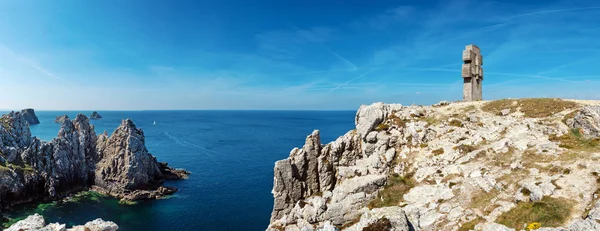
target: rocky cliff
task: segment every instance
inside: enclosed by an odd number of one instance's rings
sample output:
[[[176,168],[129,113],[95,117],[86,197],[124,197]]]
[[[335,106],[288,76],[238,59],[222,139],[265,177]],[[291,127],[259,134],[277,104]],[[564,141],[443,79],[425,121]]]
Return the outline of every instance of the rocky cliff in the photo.
[[[37,116],[36,115],[34,109],[29,108],[27,109],[23,109],[21,112],[26,121],[31,125],[38,124],[40,123]]]
[[[118,230],[118,226],[114,223],[109,221],[104,221],[101,219],[97,219],[93,221],[88,222],[84,225],[75,226],[67,229],[65,224],[53,223],[47,224],[42,216],[38,214],[34,214],[14,224],[4,231],[114,231]]]
[[[65,120],[70,119],[67,115],[60,115],[62,116],[57,116],[54,121],[55,123],[62,124]]]
[[[549,231],[568,230],[600,230],[600,203],[597,199],[600,192],[600,102],[551,99],[522,99],[482,102],[441,103],[431,106],[407,106],[379,103],[359,108],[355,120],[356,128],[328,144],[321,144],[318,130],[310,134],[302,148],[294,148],[287,159],[276,161],[274,171],[274,206],[268,230],[453,230],[531,230],[536,229]]]
[[[159,186],[166,179],[179,179],[187,175],[186,171],[170,169],[166,164],[158,163],[155,157],[148,152],[145,146],[143,132],[135,127],[132,121],[126,120],[118,127],[110,137],[106,134],[97,136],[92,125],[87,117],[80,114],[73,120],[65,118],[58,133],[57,137],[48,142],[43,141],[31,135],[28,124],[23,114],[19,112],[12,112],[0,117],[0,197],[0,210],[14,205],[37,200],[51,200],[60,198],[72,193],[93,187],[98,190],[126,200],[132,200],[161,197],[166,194],[174,193],[175,189],[170,189]],[[130,196],[139,194],[135,189],[144,189],[146,193],[151,193],[153,197]],[[120,193],[112,193],[119,190]]]

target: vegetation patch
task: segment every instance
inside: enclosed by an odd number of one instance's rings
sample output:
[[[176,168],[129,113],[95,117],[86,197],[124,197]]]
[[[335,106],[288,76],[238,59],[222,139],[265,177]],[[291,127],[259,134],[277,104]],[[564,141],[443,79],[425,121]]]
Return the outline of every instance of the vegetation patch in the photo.
[[[571,150],[580,151],[595,151],[600,150],[599,146],[600,142],[600,139],[596,138],[592,139],[588,139],[584,138],[579,129],[574,128],[570,130],[570,132],[566,134],[561,136],[557,136],[553,134],[549,136],[549,140],[558,143],[560,147]]]
[[[373,223],[363,228],[362,231],[388,231],[392,229],[392,225],[389,219],[388,219],[384,217],[379,219]]]
[[[467,231],[474,230],[476,225],[484,221],[484,220],[480,218],[476,218],[476,219],[470,221],[463,224],[462,225],[458,230],[459,231]]]
[[[444,149],[442,148],[438,148],[440,149],[433,150],[432,153],[433,154],[437,156],[443,154],[444,154]]]
[[[539,223],[543,226],[548,227],[555,227],[562,226],[570,216],[573,204],[574,203],[566,199],[548,197],[544,197],[541,201],[537,202],[529,203],[522,202],[517,204],[517,206],[499,217],[496,222],[515,229],[521,229],[525,224]]]
[[[495,206],[491,201],[499,195],[499,191],[495,190],[497,189],[493,189],[488,192],[481,190],[479,194],[474,195],[471,199],[471,201],[469,207],[471,208],[475,208],[479,209],[483,212],[491,212],[492,210]]]
[[[384,123],[382,123],[378,125],[374,130],[378,131],[382,131],[387,130],[390,126]]]
[[[350,227],[355,224],[359,222],[360,220],[360,215],[358,216],[352,220],[346,223],[340,227],[339,228],[338,226],[339,230],[343,230]]]
[[[371,209],[398,205],[403,199],[403,195],[407,193],[411,189],[415,186],[416,182],[413,178],[413,173],[410,173],[405,176],[402,176],[396,173],[394,173],[388,177],[387,184],[378,194],[376,198],[371,201],[368,206]]]
[[[458,151],[462,153],[469,153],[476,150],[477,148],[471,145],[468,145],[462,144],[458,146],[455,146],[453,149]]]
[[[463,126],[463,124],[460,120],[454,119],[450,121],[449,124],[450,126],[461,127]]]
[[[482,110],[493,114],[499,115],[503,109],[510,109],[510,112],[521,111],[525,117],[532,118],[540,118],[547,117],[568,109],[572,109],[577,107],[579,105],[577,103],[560,99],[548,98],[527,98],[523,99],[507,99],[492,101],[485,104],[482,108]]]

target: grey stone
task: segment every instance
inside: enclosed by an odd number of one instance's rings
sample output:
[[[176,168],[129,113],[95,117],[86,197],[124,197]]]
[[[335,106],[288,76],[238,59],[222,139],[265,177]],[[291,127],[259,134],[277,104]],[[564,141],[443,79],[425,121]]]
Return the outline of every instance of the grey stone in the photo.
[[[29,108],[27,109],[23,109],[21,112],[26,121],[31,125],[39,124],[40,123],[38,118],[35,113],[34,109]]]
[[[462,67],[463,87],[463,101],[473,101],[482,100],[482,92],[483,70],[482,66],[483,62],[482,56],[479,48],[475,45],[467,45],[463,53],[463,59],[464,63]]]
[[[585,138],[595,138],[600,137],[600,106],[587,106],[577,112],[574,118],[567,121],[568,125],[572,128],[577,129],[583,134]]]

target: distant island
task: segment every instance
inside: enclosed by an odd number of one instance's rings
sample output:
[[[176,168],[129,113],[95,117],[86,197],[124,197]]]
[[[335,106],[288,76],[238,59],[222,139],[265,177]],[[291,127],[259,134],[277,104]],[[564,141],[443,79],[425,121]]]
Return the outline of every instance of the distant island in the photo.
[[[21,111],[22,115],[27,122],[31,125],[40,124],[40,122],[38,118],[35,113],[34,109],[28,108],[29,109],[24,109]]]
[[[95,120],[100,119],[103,117],[97,112],[95,111],[94,110],[90,116],[90,119],[94,119]]]

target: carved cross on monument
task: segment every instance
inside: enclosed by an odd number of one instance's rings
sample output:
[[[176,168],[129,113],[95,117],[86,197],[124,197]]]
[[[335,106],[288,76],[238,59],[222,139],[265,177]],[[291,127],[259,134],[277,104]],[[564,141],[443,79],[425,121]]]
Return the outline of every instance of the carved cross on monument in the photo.
[[[462,67],[462,76],[464,80],[463,91],[463,101],[473,101],[482,100],[482,92],[483,70],[482,66],[484,61],[480,52],[480,48],[475,45],[471,44],[472,45],[467,45],[462,55],[464,63]]]

